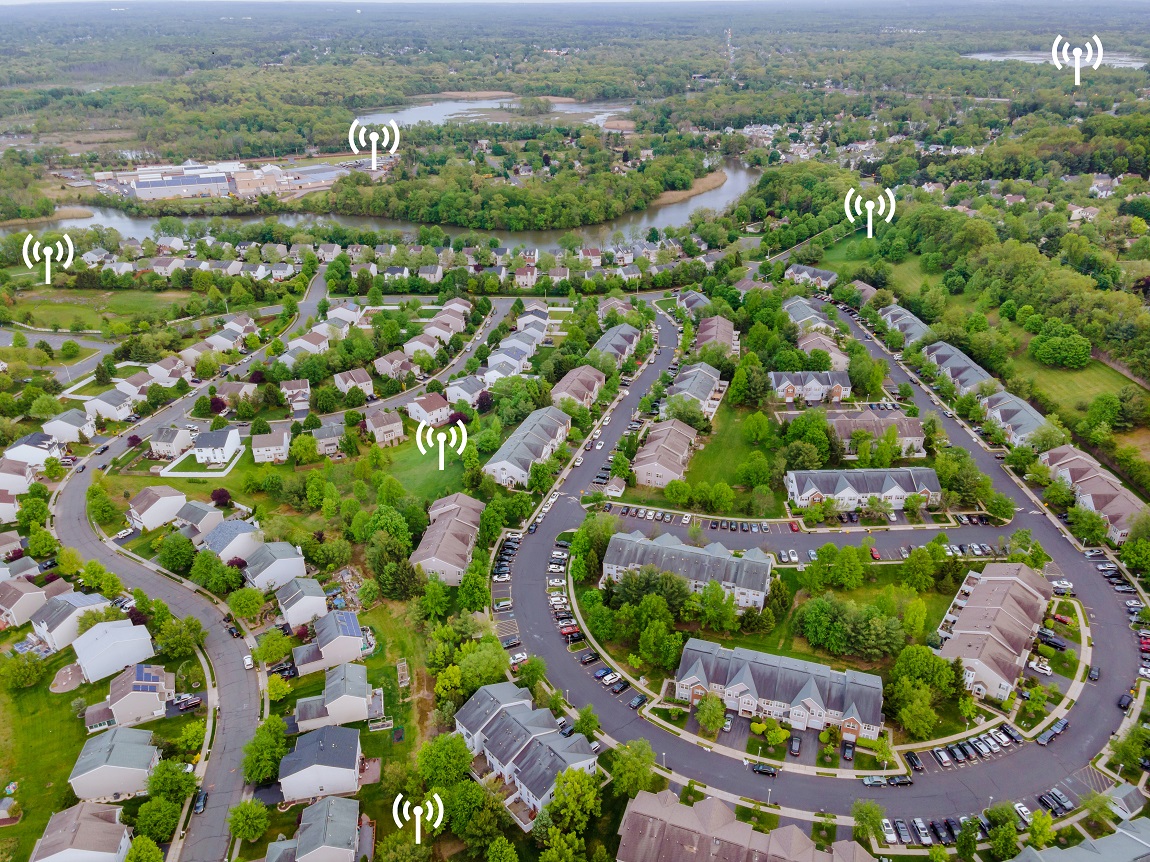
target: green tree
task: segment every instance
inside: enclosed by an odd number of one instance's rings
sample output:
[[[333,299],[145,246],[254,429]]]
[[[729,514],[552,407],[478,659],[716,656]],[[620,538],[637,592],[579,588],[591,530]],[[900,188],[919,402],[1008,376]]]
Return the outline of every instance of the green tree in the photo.
[[[258,590],[251,587],[245,587],[234,591],[229,595],[227,601],[229,608],[235,616],[244,619],[254,619],[258,616],[264,605],[264,595]]]
[[[186,771],[182,762],[165,759],[156,764],[148,778],[147,785],[148,795],[153,798],[162,798],[180,804],[195,791],[196,783],[196,777],[191,773]]]
[[[162,539],[157,560],[161,566],[173,572],[183,574],[190,570],[196,557],[196,551],[190,539],[179,533],[171,533]]]
[[[546,675],[546,663],[540,656],[533,656],[518,666],[517,677],[518,685],[532,690]]]
[[[853,833],[855,840],[866,845],[869,841],[882,842],[884,835],[882,828],[882,821],[886,815],[883,808],[877,801],[859,798],[852,803],[851,815],[854,820],[854,828]]]
[[[37,684],[43,679],[47,671],[46,662],[33,652],[19,653],[10,658],[0,660],[0,682],[8,691],[15,691],[28,688]]]
[[[930,862],[947,862],[949,856],[944,846],[936,843],[931,845],[928,849],[927,857]]]
[[[260,838],[267,830],[270,824],[270,819],[267,806],[255,799],[251,799],[239,803],[230,809],[227,816],[228,824],[232,836],[242,841],[254,842]]]
[[[990,832],[990,851],[993,857],[1000,862],[1014,858],[1018,853],[1016,828],[1011,824],[1002,824],[992,828]]]
[[[548,806],[551,818],[557,828],[568,834],[582,835],[591,819],[600,816],[600,791],[598,777],[578,769],[566,769],[557,776],[553,798]]]
[[[592,704],[588,704],[579,710],[578,716],[574,723],[574,728],[575,732],[583,734],[588,740],[593,740],[600,727],[600,722]],[[520,681],[522,681],[522,665],[521,667]]]
[[[158,844],[167,842],[172,836],[179,821],[181,810],[181,805],[164,798],[152,798],[145,802],[137,812],[135,828],[136,835],[149,838]]]
[[[417,755],[416,766],[424,781],[430,786],[441,786],[450,787],[463,780],[468,772],[471,760],[471,755],[462,736],[457,733],[439,735],[424,742]]]
[[[483,572],[481,567],[473,568],[469,567],[462,577],[458,592],[459,603],[468,611],[478,611],[488,606],[490,602],[490,591],[487,583],[487,579]]]
[[[655,781],[655,754],[648,740],[640,738],[615,749],[615,759],[612,774],[616,791],[633,798],[641,791],[650,790]]]
[[[199,619],[190,615],[181,619],[173,618],[166,621],[161,628],[157,639],[157,644],[161,652],[172,659],[187,657],[194,655],[196,650],[202,646],[207,635]]]
[[[767,439],[770,434],[770,422],[764,414],[760,412],[756,412],[746,417],[743,423],[742,431],[745,439],[749,442],[756,445]]]
[[[696,718],[701,728],[709,734],[716,734],[725,721],[725,707],[721,698],[713,692],[708,692],[696,703]]]
[[[487,846],[485,858],[485,862],[519,862],[518,855],[515,847],[505,836],[499,835],[494,838]]]
[[[163,862],[164,858],[163,853],[155,841],[144,835],[137,834],[133,839],[128,853],[124,862]]]
[[[277,715],[271,715],[258,727],[253,739],[244,746],[244,755],[242,763],[245,782],[252,784],[265,784],[278,776],[280,762],[287,752],[286,727],[282,718]]]
[[[1029,837],[1028,844],[1037,849],[1042,849],[1054,842],[1055,834],[1051,813],[1040,808],[1032,813],[1032,818],[1029,828]]]
[[[254,658],[267,664],[273,664],[279,661],[287,655],[291,648],[291,641],[280,629],[273,627],[264,634],[253,653]]]
[[[57,568],[60,573],[70,577],[78,574],[84,563],[83,558],[79,551],[71,547],[65,547],[59,550],[57,557],[58,564]]]
[[[303,433],[293,439],[289,448],[290,457],[298,464],[304,465],[316,462],[320,459],[317,442],[312,435]]]
[[[963,823],[956,839],[956,850],[958,857],[966,862],[973,862],[975,855],[980,832],[978,821],[972,817]]]
[[[291,693],[292,689],[291,685],[287,682],[278,674],[269,674],[267,689],[269,699],[274,702],[278,702]]]
[[[428,577],[423,597],[419,600],[425,617],[433,621],[442,619],[446,616],[450,603],[450,598],[446,586],[437,576]]]
[[[186,724],[176,742],[176,747],[183,752],[192,752],[201,748],[206,734],[206,721],[202,719],[196,719]]]

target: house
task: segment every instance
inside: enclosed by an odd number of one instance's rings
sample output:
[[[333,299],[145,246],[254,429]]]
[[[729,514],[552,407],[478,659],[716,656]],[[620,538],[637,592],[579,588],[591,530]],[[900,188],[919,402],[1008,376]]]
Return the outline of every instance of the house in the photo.
[[[328,613],[327,600],[324,590],[316,579],[304,577],[294,577],[276,590],[276,599],[285,620],[293,630],[310,623]]]
[[[279,779],[284,801],[291,802],[330,795],[354,794],[359,789],[359,768],[362,755],[358,731],[333,724],[298,736],[294,750],[285,755],[280,764]]]
[[[248,556],[244,576],[250,585],[263,592],[279,588],[294,578],[303,578],[306,573],[302,550],[287,542],[271,542],[261,545]]]
[[[294,262],[298,264],[303,262],[305,255],[309,253],[314,253],[314,248],[311,244],[295,243],[290,247],[289,255]]]
[[[166,278],[170,278],[176,270],[184,270],[187,262],[182,258],[159,257],[152,260],[152,271],[161,276]]]
[[[162,458],[173,459],[177,458],[193,446],[193,439],[190,432],[185,428],[179,428],[168,426],[159,428],[153,433],[150,442],[151,450],[154,455]]]
[[[467,403],[470,407],[475,408],[481,394],[486,388],[484,382],[476,376],[470,375],[448,382],[444,395],[450,404],[456,404],[460,401]]]
[[[1086,862],[1090,859],[1104,859],[1108,862],[1137,862],[1145,858],[1147,845],[1150,841],[1150,820],[1139,818],[1126,820],[1124,816],[1122,821],[1113,832],[1096,839],[1087,836],[1081,843],[1063,848],[1054,846],[1039,850],[1027,845],[1014,857],[1017,862]],[[1128,803],[1119,805],[1116,800],[1112,805],[1131,812],[1135,806],[1140,810],[1146,799],[1136,787],[1123,782],[1107,790],[1107,795],[1118,794],[1131,797]]]
[[[302,811],[299,827],[294,838],[269,842],[265,856],[265,862],[355,862],[359,852],[360,834],[359,800],[339,797],[327,797],[308,806]]]
[[[677,300],[677,305],[686,310],[690,315],[699,316],[711,303],[710,299],[700,292],[693,290],[682,291]]]
[[[1099,208],[1093,207],[1082,207],[1072,203],[1068,204],[1069,220],[1073,222],[1079,221],[1092,222],[1100,212]]]
[[[417,547],[410,557],[411,564],[422,568],[425,574],[437,576],[449,586],[458,586],[470,562],[484,506],[481,502],[463,493],[457,493],[435,501],[428,510],[429,525]]]
[[[295,272],[295,268],[293,264],[286,261],[275,263],[271,266],[270,274],[273,281],[280,282],[288,279],[294,276]]]
[[[851,391],[850,378],[846,372],[825,372],[801,371],[799,372],[769,372],[770,385],[777,397],[790,404],[800,399],[807,403],[817,403],[827,399],[835,403],[850,397]]]
[[[241,272],[244,264],[239,260],[204,261],[200,263],[199,270],[232,277],[238,276]]]
[[[204,340],[182,350],[177,354],[190,366],[194,366],[199,358],[212,353],[216,349],[208,341]]]
[[[16,531],[5,531],[0,533],[0,560],[7,560],[14,552],[23,550],[24,541]]]
[[[578,253],[578,259],[582,262],[589,263],[592,268],[599,267],[602,265],[602,254],[600,249],[596,248],[582,248]]]
[[[337,424],[327,424],[308,432],[316,439],[318,453],[322,456],[334,455],[338,450],[346,430],[345,426]]]
[[[197,463],[208,465],[225,465],[242,449],[238,428],[230,427],[216,431],[200,432],[194,439],[194,450]]]
[[[288,349],[297,348],[309,354],[316,355],[328,351],[330,344],[329,325],[323,322],[303,335],[293,339],[287,344]]]
[[[823,290],[832,287],[837,280],[837,274],[831,271],[816,268],[799,264],[790,264],[784,274],[785,278],[796,283],[812,283]]]
[[[603,322],[611,311],[615,311],[621,315],[625,315],[633,310],[631,303],[622,299],[614,297],[607,297],[600,301],[597,312],[600,321]]]
[[[94,420],[82,411],[74,408],[65,411],[44,422],[42,428],[44,433],[53,437],[62,443],[77,443],[85,439],[90,440],[96,433]]]
[[[72,590],[71,586],[65,579],[59,579],[40,586],[29,580],[22,578],[0,581],[0,628],[4,628],[22,625],[30,620],[35,612],[45,605],[50,599]]]
[[[605,375],[592,365],[581,365],[571,370],[552,388],[551,395],[553,404],[560,405],[564,399],[569,398],[577,404],[588,408],[595,403],[602,388],[606,381]]]
[[[930,328],[913,314],[895,303],[880,310],[879,315],[889,329],[898,330],[904,337],[904,346],[908,347],[914,343],[930,335]]]
[[[135,400],[142,400],[146,397],[149,387],[157,382],[147,372],[141,371],[126,378],[118,381],[115,385],[117,389]]]
[[[386,282],[401,278],[406,279],[410,277],[410,270],[405,266],[388,266],[383,271],[383,276]]]
[[[170,236],[161,236],[156,241],[156,245],[159,249],[171,251],[182,251],[186,249],[186,244],[182,238]]]
[[[65,592],[49,599],[38,609],[32,613],[31,621],[34,634],[51,649],[57,652],[72,644],[79,635],[79,619],[82,614],[89,611],[101,611],[110,606],[110,601],[98,593],[88,594],[76,592]]]
[[[0,489],[0,523],[12,523],[16,521],[20,507],[20,504],[16,496],[11,492],[6,490]]]
[[[1075,492],[1076,505],[1096,512],[1102,516],[1108,525],[1107,538],[1118,546],[1127,540],[1132,522],[1147,508],[1139,498],[1123,486],[1119,480],[1090,456],[1072,446],[1064,445],[1040,454],[1039,461],[1050,468],[1052,478],[1067,482]]]
[[[225,328],[206,337],[205,342],[212,351],[226,352],[243,348],[244,337],[241,333],[233,329]],[[187,359],[182,352],[180,358]]]
[[[160,759],[159,749],[152,744],[152,732],[140,729],[115,727],[86,740],[68,779],[76,796],[83,801],[134,795],[145,791],[149,775]]]
[[[937,654],[949,661],[959,658],[964,668],[963,686],[977,696],[1002,700],[1009,696],[1024,670],[1037,630],[1043,625],[1053,588],[1047,579],[1023,563],[988,563],[982,573],[969,572],[937,632],[943,643]]]
[[[167,388],[175,386],[180,379],[190,382],[192,375],[191,369],[178,356],[169,356],[157,362],[152,363],[146,367],[146,372],[154,381]]]
[[[124,421],[132,412],[133,399],[116,389],[112,389],[85,401],[85,413],[92,418],[100,417],[115,421]]]
[[[883,683],[878,675],[857,671],[836,671],[822,664],[740,648],[729,649],[716,643],[691,638],[685,646],[675,678],[675,698],[695,705],[706,693],[719,694],[727,708],[743,717],[760,718],[771,717],[798,730],[839,727],[844,740],[877,739],[882,725]]]
[[[425,352],[430,356],[434,357],[440,348],[440,343],[434,337],[424,334],[420,334],[407,341],[403,346],[403,352],[408,358],[413,359],[418,352]]]
[[[443,304],[443,310],[448,311],[452,311],[466,318],[471,315],[473,308],[472,304],[467,300],[461,297],[454,297]]]
[[[672,384],[666,391],[662,410],[664,414],[668,404],[675,398],[685,398],[695,401],[706,418],[711,419],[715,414],[728,386],[720,380],[720,371],[706,363],[702,362],[682,367]]]
[[[187,501],[185,494],[165,485],[146,486],[131,499],[127,513],[127,519],[134,529],[144,532],[150,531],[173,521]]]
[[[394,351],[376,359],[373,364],[376,371],[381,377],[389,377],[401,381],[410,372],[415,371],[415,367],[404,353],[400,351]]]
[[[63,458],[64,452],[58,440],[53,435],[40,432],[32,432],[14,441],[5,451],[4,457],[33,465],[38,470],[43,470],[48,458]]]
[[[4,457],[0,459],[0,489],[14,495],[21,495],[27,493],[32,483],[36,482],[36,470],[34,466],[26,462]]]
[[[348,371],[338,373],[334,375],[334,381],[337,388],[342,393],[346,395],[351,388],[359,388],[366,397],[374,394],[372,382],[368,372],[361,368],[356,368]]]
[[[316,254],[320,262],[329,263],[335,259],[342,251],[341,246],[331,243],[319,245]]]
[[[430,319],[424,326],[422,334],[436,339],[440,344],[444,345],[448,344],[455,333],[448,318],[437,318]]]
[[[637,484],[653,487],[664,487],[672,480],[682,480],[688,466],[692,446],[699,432],[679,420],[671,419],[652,425],[644,442],[637,452],[632,464]]]
[[[791,503],[803,508],[828,500],[834,500],[839,511],[852,511],[866,504],[872,496],[888,503],[896,510],[903,509],[907,496],[915,494],[925,497],[925,505],[934,506],[941,501],[941,489],[934,469],[919,467],[902,467],[881,469],[786,471],[784,482]]]
[[[127,727],[164,716],[168,703],[174,699],[176,685],[174,672],[168,671],[161,665],[135,664],[124,669],[112,679],[108,696],[102,701],[88,707],[85,712],[85,724],[89,733],[107,726]]]
[[[629,324],[623,323],[607,329],[591,349],[612,357],[620,364],[633,353],[641,335],[637,329]]]
[[[849,357],[837,344],[833,338],[821,330],[815,329],[800,334],[796,342],[798,349],[809,355],[815,350],[821,350],[827,353],[830,358],[831,364],[830,370],[837,372],[846,372],[849,366]]]
[[[202,547],[216,554],[225,564],[232,560],[247,560],[262,544],[258,527],[249,522],[237,519],[223,520],[202,537]]]
[[[81,255],[81,259],[90,267],[95,266],[104,262],[111,256],[107,250],[100,247],[95,247]]]
[[[853,280],[850,285],[856,290],[859,297],[859,307],[865,306],[878,292],[877,288],[862,281],[858,280]]]
[[[305,411],[309,409],[310,393],[310,382],[305,379],[283,381],[280,385],[280,389],[291,411]]]
[[[52,814],[42,835],[35,844],[29,862],[124,862],[131,845],[131,830],[120,821],[121,807],[83,801],[67,809]]]
[[[534,287],[537,280],[537,271],[535,266],[528,265],[515,270],[515,283],[517,288],[522,289],[530,289]]]
[[[805,830],[793,824],[777,827],[766,833],[754,829],[750,823],[739,821],[730,806],[719,798],[709,796],[691,806],[681,803],[677,794],[670,789],[658,792],[640,791],[627,804],[618,832],[620,840],[616,857],[619,862],[701,862],[705,860],[760,860],[772,862],[876,862],[861,845],[849,840],[839,840],[832,843],[829,850],[820,850]]]
[[[418,276],[432,284],[439,283],[443,277],[443,269],[441,265],[436,264],[428,266],[421,266],[418,270]]]
[[[197,537],[205,535],[210,532],[223,522],[223,512],[215,506],[199,501],[192,500],[185,504],[177,514],[174,523],[181,531],[195,542]]]
[[[448,421],[452,411],[449,403],[443,395],[433,391],[417,398],[407,406],[408,415],[415,421],[425,423],[434,427],[445,425]]]
[[[0,579],[36,578],[40,573],[39,565],[35,559],[26,555],[9,561],[0,566]]]
[[[595,775],[597,759],[586,737],[580,733],[561,735],[548,709],[535,709],[529,692],[510,682],[502,682],[481,687],[459,709],[455,717],[456,732],[460,734],[475,757],[472,763],[473,774],[478,778],[495,773],[504,784],[504,801],[520,826],[526,831],[530,829],[532,817],[552,799],[557,778],[564,770],[573,769]],[[515,801],[527,809],[526,816],[516,810]],[[481,776],[477,769],[478,763],[483,763]]]
[[[1046,417],[1024,400],[1013,394],[1005,391],[998,391],[979,400],[986,412],[987,419],[993,419],[1005,431],[1007,440],[1011,446],[1020,446],[1026,444],[1033,433],[1047,424]]]
[[[797,326],[800,332],[819,330],[832,334],[836,331],[826,314],[814,307],[804,296],[793,296],[782,303],[782,310],[786,312],[791,321]]]
[[[357,617],[353,612],[336,610],[321,617],[314,623],[315,635],[313,641],[293,649],[293,660],[302,676],[343,663],[358,660],[365,646],[362,632]]]
[[[382,689],[372,689],[367,680],[367,669],[363,664],[345,663],[326,669],[324,692],[320,695],[300,698],[296,703],[295,718],[300,732],[309,732],[321,727],[348,724],[383,717]]]
[[[936,342],[923,348],[923,356],[954,384],[957,393],[961,396],[981,389],[984,385],[988,387],[1000,388],[999,382],[958,349],[945,342]]]
[[[695,349],[700,350],[716,344],[724,353],[739,353],[739,338],[732,322],[720,315],[703,319],[699,322],[696,332]]]
[[[547,274],[554,284],[564,280],[569,279],[570,271],[568,267],[556,267],[549,270]]]
[[[377,444],[383,446],[395,446],[407,439],[404,429],[402,417],[398,412],[381,408],[374,408],[365,418],[366,430],[370,433]]]
[[[251,440],[253,459],[255,463],[284,463],[288,457],[291,439],[290,430],[284,429],[271,431],[267,434],[257,435],[252,435]]]
[[[900,455],[911,457],[925,457],[925,433],[921,420],[916,417],[907,417],[899,413],[876,412],[868,409],[856,414],[836,414],[830,421],[831,426],[842,445],[847,458],[857,458],[855,434],[861,432],[869,435],[870,441],[878,441],[893,427],[896,431]]]
[[[508,438],[484,467],[483,471],[508,487],[528,484],[531,464],[548,460],[566,439],[571,426],[571,418],[555,407],[546,407],[532,412]]]
[[[155,655],[151,637],[146,627],[142,625],[135,625],[128,619],[98,623],[78,637],[72,644],[85,681],[94,682],[118,672],[127,665],[145,661]]]
[[[238,381],[223,381],[216,386],[216,395],[226,400],[230,405],[235,406],[243,399],[255,399],[257,392],[257,386],[253,383]]]

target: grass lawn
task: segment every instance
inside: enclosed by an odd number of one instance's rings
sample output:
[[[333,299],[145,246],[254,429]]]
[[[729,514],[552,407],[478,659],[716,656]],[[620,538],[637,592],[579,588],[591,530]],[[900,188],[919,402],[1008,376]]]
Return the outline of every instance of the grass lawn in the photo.
[[[889,285],[893,292],[900,296],[910,293],[917,294],[924,280],[933,286],[942,279],[942,273],[928,274],[921,269],[920,255],[909,254],[901,264],[893,265]],[[859,241],[856,234],[844,238],[827,250],[821,262],[817,265],[840,272],[861,265],[864,261],[860,259],[854,259],[848,256],[848,248]]]
[[[755,831],[767,833],[779,826],[779,815],[770,811],[763,811],[760,806],[753,807],[738,805],[736,809],[736,816],[737,820],[750,823]]]
[[[445,458],[444,471],[438,471],[437,454],[429,451],[427,455],[421,454],[414,439],[414,425],[408,431],[408,440],[395,447],[386,450],[392,459],[387,471],[393,476],[414,496],[434,500],[444,496],[451,491],[461,489],[464,470],[462,460],[457,457]]]
[[[780,763],[785,762],[786,742],[774,747],[769,747],[763,736],[749,734],[745,746],[746,753],[765,759],[774,760]]]
[[[293,836],[298,825],[298,821],[305,807],[302,803],[282,813],[275,807],[268,808],[269,820],[269,828],[261,838],[255,842],[244,842],[241,846],[237,859],[245,861],[264,858],[268,844],[279,839],[280,834],[289,839]]]
[[[87,383],[75,390],[73,394],[87,396],[94,396],[115,388],[115,383],[102,384],[96,383],[94,377]]]
[[[100,329],[101,317],[124,318],[157,313],[166,318],[174,304],[183,304],[192,294],[188,291],[167,291],[160,293],[141,290],[101,290],[73,289],[63,290],[43,286],[35,290],[23,291],[19,294],[16,312],[18,317],[28,310],[32,313],[34,326],[45,327],[56,325],[67,331],[76,321],[85,329]]]
[[[688,785],[681,791],[679,799],[680,803],[691,806],[705,798],[706,794],[693,780],[689,780]]]
[[[1043,365],[1021,351],[1013,356],[1015,374],[1031,379],[1036,388],[1058,403],[1064,422],[1072,426],[1085,416],[1085,408],[1098,394],[1109,393],[1115,394],[1124,387],[1138,384],[1126,376],[1096,360],[1092,360],[1085,368],[1077,370],[1051,367]],[[1150,392],[1143,391],[1145,395],[1150,396]]]
[[[836,824],[823,821],[814,821],[812,825],[811,836],[819,850],[829,850],[831,845],[836,840],[837,828]]]
[[[664,721],[680,729],[684,729],[690,712],[685,708],[667,707],[656,707],[651,710],[652,713]]]
[[[1075,846],[1083,841],[1084,837],[1082,833],[1072,825],[1061,828],[1056,834],[1055,846],[1062,847],[1068,847]]]
[[[1076,604],[1069,601],[1059,601],[1055,607],[1054,613],[1068,617],[1072,620],[1072,624],[1065,624],[1052,619],[1053,630],[1062,637],[1075,643],[1081,643],[1081,635]]]
[[[1054,673],[1072,679],[1076,676],[1078,664],[1078,655],[1074,650],[1068,649],[1062,652],[1056,652],[1053,658],[1049,660],[1050,666]]]

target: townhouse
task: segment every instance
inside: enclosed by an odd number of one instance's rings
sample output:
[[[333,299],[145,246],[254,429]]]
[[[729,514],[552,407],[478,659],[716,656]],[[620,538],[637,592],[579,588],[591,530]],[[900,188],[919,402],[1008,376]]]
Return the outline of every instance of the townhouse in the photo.
[[[1076,505],[1096,512],[1102,516],[1108,527],[1107,538],[1116,545],[1126,542],[1133,520],[1146,509],[1146,505],[1132,492],[1125,488],[1117,478],[1086,453],[1070,445],[1062,445],[1039,455],[1039,461],[1050,469],[1052,477],[1066,482],[1075,491]]]
[[[830,370],[834,372],[846,372],[849,366],[849,357],[838,345],[832,337],[822,330],[816,329],[801,333],[798,337],[796,343],[799,350],[809,355],[815,350],[821,350],[827,353],[830,358]]]
[[[1000,388],[998,381],[957,348],[945,342],[936,342],[923,348],[923,356],[953,383],[959,396],[978,391],[982,386]]]
[[[884,437],[890,428],[896,429],[899,451],[905,457],[925,457],[925,433],[921,420],[916,417],[908,417],[899,413],[877,412],[868,409],[856,414],[836,414],[830,421],[831,427],[843,446],[847,459],[857,459],[855,433],[864,431],[874,442]]]
[[[616,311],[621,315],[625,315],[633,310],[632,306],[628,301],[615,297],[606,297],[598,304],[597,314],[600,322],[604,321],[608,314],[612,311]]]
[[[709,420],[713,418],[727,389],[727,384],[720,379],[720,372],[705,362],[701,362],[682,367],[670,387],[666,390],[664,402],[661,406],[661,413],[665,416],[666,409],[673,398],[687,398],[697,403],[704,416]]]
[[[807,371],[789,372],[771,371],[769,375],[770,385],[778,398],[790,405],[799,400],[809,404],[818,403],[825,400],[838,402],[851,397],[851,384],[849,376],[846,372],[835,371],[825,372]]]
[[[784,274],[785,278],[799,284],[810,283],[824,290],[828,289],[836,283],[838,276],[835,272],[799,264],[790,264]]]
[[[826,314],[814,307],[804,296],[793,296],[782,303],[782,310],[786,312],[791,321],[797,326],[800,332],[806,332],[814,330],[820,330],[832,335],[836,330]]]
[[[577,404],[588,408],[595,403],[602,388],[606,381],[605,375],[592,365],[581,365],[569,371],[561,380],[556,383],[551,392],[552,401],[557,407],[564,399],[569,398]]]
[[[471,560],[480,522],[480,517],[484,507],[483,503],[463,493],[457,493],[433,502],[428,511],[429,525],[419,544],[410,557],[411,565],[421,567],[425,574],[437,576],[449,586],[458,586]]]
[[[623,323],[610,328],[597,340],[592,349],[609,356],[621,363],[633,353],[641,335],[637,329],[629,324]]]
[[[678,420],[672,419],[653,424],[632,463],[636,484],[659,488],[664,487],[671,481],[683,479],[689,463],[692,447],[698,435],[695,429]]]
[[[895,511],[903,509],[907,496],[914,494],[925,496],[927,506],[937,506],[941,499],[941,489],[934,469],[919,467],[899,467],[882,469],[786,471],[784,482],[791,503],[803,508],[832,499],[840,511],[852,511],[865,505],[871,496],[890,504]]]
[[[82,411],[74,408],[65,411],[45,421],[42,426],[43,432],[55,438],[62,443],[78,443],[84,438],[90,439],[96,435],[95,420]]]
[[[725,353],[739,354],[739,336],[731,321],[721,316],[716,316],[700,320],[696,330],[695,349],[700,350],[709,346],[716,345]]]
[[[696,290],[682,291],[677,300],[677,305],[685,310],[690,315],[697,316],[703,313],[706,308],[710,306],[711,302],[708,297]]]
[[[531,464],[548,460],[566,439],[571,426],[571,418],[555,407],[546,407],[532,412],[508,438],[482,469],[501,484],[508,486],[528,484]]]
[[[904,346],[907,347],[929,336],[931,331],[929,327],[913,314],[895,303],[880,310],[879,315],[888,328],[900,332],[904,338]]]
[[[1002,390],[979,399],[988,419],[992,419],[1002,427],[1011,446],[1020,446],[1026,444],[1033,433],[1047,424],[1046,417],[1024,400],[1013,394]]]

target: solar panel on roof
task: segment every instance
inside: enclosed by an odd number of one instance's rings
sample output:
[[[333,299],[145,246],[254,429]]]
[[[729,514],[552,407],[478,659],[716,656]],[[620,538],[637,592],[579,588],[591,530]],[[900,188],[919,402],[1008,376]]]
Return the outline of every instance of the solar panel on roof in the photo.
[[[349,612],[336,612],[336,617],[337,627],[341,635],[356,637],[362,636],[356,616]]]

